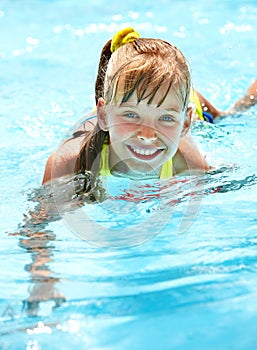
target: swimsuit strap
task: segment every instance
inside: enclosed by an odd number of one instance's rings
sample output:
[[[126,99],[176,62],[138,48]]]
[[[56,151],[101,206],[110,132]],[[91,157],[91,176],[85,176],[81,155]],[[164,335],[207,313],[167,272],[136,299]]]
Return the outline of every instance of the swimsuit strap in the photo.
[[[193,88],[191,86],[189,99],[191,103],[194,103],[196,109],[195,111],[199,118],[199,119],[204,121],[203,113],[201,104],[197,94]]]
[[[173,177],[173,163],[172,158],[171,158],[162,165],[160,176],[160,179],[168,179]]]
[[[101,161],[99,173],[100,176],[110,176],[111,174],[109,166],[109,149],[108,138],[106,138],[104,143],[103,146],[101,154]],[[173,175],[173,167],[172,158],[163,164],[163,165],[161,169],[160,178],[161,179],[168,179],[172,177]]]
[[[197,94],[193,88],[191,88],[190,91],[190,96],[189,99],[191,100],[189,101],[194,103],[196,109],[195,111],[198,116],[200,120],[205,121],[206,121],[213,124],[214,123],[214,119],[212,115],[211,114],[206,112],[202,110],[202,107],[199,98]]]
[[[104,142],[101,154],[101,160],[99,174],[101,176],[110,176],[111,174],[109,167],[109,148],[108,139],[106,136],[105,142]]]

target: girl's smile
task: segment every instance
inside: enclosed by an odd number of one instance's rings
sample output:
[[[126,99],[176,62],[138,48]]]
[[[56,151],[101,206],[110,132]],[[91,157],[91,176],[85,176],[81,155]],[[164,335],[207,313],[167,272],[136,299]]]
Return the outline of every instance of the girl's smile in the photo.
[[[128,148],[134,156],[138,157],[140,159],[145,160],[149,160],[153,159],[163,151],[163,149],[154,148],[154,149],[135,148],[132,146],[128,146]]]

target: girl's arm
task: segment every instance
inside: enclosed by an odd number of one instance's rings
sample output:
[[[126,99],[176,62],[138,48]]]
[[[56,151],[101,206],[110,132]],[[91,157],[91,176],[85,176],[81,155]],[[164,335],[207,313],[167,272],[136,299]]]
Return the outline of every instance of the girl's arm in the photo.
[[[71,175],[75,173],[75,168],[79,153],[82,140],[83,142],[83,136],[74,139],[70,139],[65,142],[54,152],[50,155],[47,161],[42,182],[42,186],[43,185],[54,179],[62,177],[62,176]]]
[[[73,134],[73,136],[62,143],[56,151],[50,155],[47,161],[45,168],[42,184],[43,185],[52,180],[64,176],[68,175],[72,175],[75,173],[76,163],[78,159],[81,147],[86,136],[90,133],[92,133],[96,125],[96,118],[87,119],[90,117],[94,116],[94,113],[91,113],[84,117],[87,118],[84,123],[77,128]]]
[[[47,161],[46,165],[42,182],[42,186],[50,182],[51,180],[59,178],[68,175],[70,175],[74,174],[74,171],[77,158],[76,156],[72,157],[70,157],[66,154],[60,155],[58,155],[57,151],[50,155]]]
[[[240,111],[244,111],[248,109],[257,103],[257,79],[253,81],[253,82],[249,87],[245,96],[238,100],[230,110],[232,114],[233,113]]]
[[[226,112],[224,112],[218,109],[211,104],[204,96],[199,93],[201,92],[196,91],[198,97],[203,111],[204,111],[212,115],[214,119],[215,118],[218,117],[218,116],[226,114]]]
[[[255,79],[248,88],[246,93],[243,97],[236,101],[236,102],[231,108],[226,111],[224,111],[220,110],[215,107],[202,95],[197,90],[196,92],[197,94],[203,110],[210,114],[215,118],[219,117],[220,116],[224,116],[234,114],[240,112],[245,111],[257,103],[257,79]]]

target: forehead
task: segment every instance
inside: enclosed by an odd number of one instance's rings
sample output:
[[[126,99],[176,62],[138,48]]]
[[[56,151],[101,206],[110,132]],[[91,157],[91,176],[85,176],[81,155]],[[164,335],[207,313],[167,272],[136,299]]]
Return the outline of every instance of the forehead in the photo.
[[[159,86],[154,92],[149,83],[149,87],[145,91],[145,95],[146,97],[139,100],[137,90],[134,91],[125,102],[131,102],[135,104],[139,104],[141,103],[150,105],[154,107],[160,107],[163,109],[171,109],[179,111],[183,110],[184,101],[181,95],[181,87],[177,87],[167,82]],[[124,101],[124,93],[121,88],[121,85],[116,93],[115,98],[113,102],[118,105],[122,105]]]

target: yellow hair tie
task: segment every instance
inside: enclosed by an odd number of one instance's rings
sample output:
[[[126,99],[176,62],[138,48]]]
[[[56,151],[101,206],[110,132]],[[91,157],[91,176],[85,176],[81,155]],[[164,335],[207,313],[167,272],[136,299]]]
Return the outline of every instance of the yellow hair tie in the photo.
[[[121,46],[130,42],[132,42],[136,39],[140,37],[139,33],[134,30],[133,28],[129,27],[126,28],[119,31],[113,36],[110,49],[112,53],[116,51]]]

